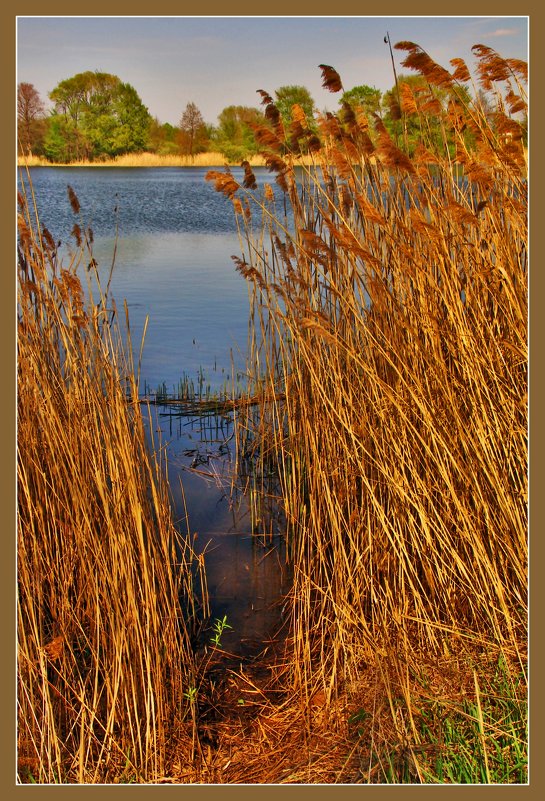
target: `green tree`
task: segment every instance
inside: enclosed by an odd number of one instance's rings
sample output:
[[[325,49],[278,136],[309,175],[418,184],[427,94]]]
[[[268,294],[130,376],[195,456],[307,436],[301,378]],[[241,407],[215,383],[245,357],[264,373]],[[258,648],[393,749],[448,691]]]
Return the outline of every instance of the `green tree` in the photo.
[[[66,150],[72,154],[74,145],[78,150],[72,157],[94,159],[143,150],[147,144],[151,119],[148,110],[142,103],[136,91],[130,84],[122,82],[117,76],[107,73],[86,71],[61,82],[49,95],[55,106],[54,114],[65,121],[54,125],[49,138],[49,153],[54,142],[53,149],[58,150],[58,137],[67,136]]]
[[[162,155],[174,155],[179,153],[179,144],[178,140],[180,133],[180,129],[168,123],[160,123],[157,117],[150,121],[146,149],[154,153]]]
[[[82,158],[84,153],[88,151],[89,146],[82,133],[71,118],[61,115],[53,114],[48,121],[47,132],[44,139],[43,148],[44,155],[49,161],[61,163],[69,163]]]
[[[147,141],[151,119],[148,109],[142,102],[135,89],[129,83],[121,83],[118,88],[113,105],[113,113],[117,123],[112,134],[112,153],[140,152],[145,149]]]
[[[240,161],[258,152],[259,148],[254,136],[253,126],[262,126],[266,124],[265,116],[258,108],[232,105],[223,109],[218,118],[218,125],[213,134],[212,141],[214,146],[230,161],[235,162]]]
[[[77,127],[83,115],[93,108],[98,112],[101,108],[105,108],[112,99],[114,91],[121,82],[118,77],[106,73],[87,71],[62,81],[50,92],[49,97],[54,103],[56,112],[62,114],[66,117],[70,117]]]
[[[439,114],[446,97],[446,92],[430,86],[425,78],[419,75],[406,75],[400,74],[396,84],[382,95],[382,114],[386,128],[394,140],[412,155],[419,142],[432,149],[441,148],[442,138]]]
[[[424,76],[417,75],[399,75],[397,85],[383,95],[382,103],[384,123],[390,134],[412,154],[419,143],[423,144],[430,150],[444,153],[446,148],[454,154],[454,135],[445,124],[447,108],[452,101],[467,105],[471,105],[471,97],[466,87],[457,84],[453,89],[445,89],[430,85]],[[471,137],[468,131],[466,138],[469,143]],[[400,102],[398,104],[398,88]]]
[[[346,103],[355,108],[359,106],[368,114],[379,113],[381,108],[381,101],[382,95],[381,91],[373,87],[366,85],[357,85],[348,91],[344,92],[339,101],[340,106]]]
[[[275,91],[275,103],[280,113],[285,126],[288,129],[292,121],[292,107],[296,104],[302,108],[310,124],[312,123],[314,115],[316,109],[314,101],[309,91],[306,87],[299,85],[284,85]]]

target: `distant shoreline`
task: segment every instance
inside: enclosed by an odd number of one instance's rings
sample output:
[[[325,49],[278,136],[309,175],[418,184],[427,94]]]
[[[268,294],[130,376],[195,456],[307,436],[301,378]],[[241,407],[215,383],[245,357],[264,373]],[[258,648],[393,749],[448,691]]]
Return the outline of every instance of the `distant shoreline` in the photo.
[[[80,161],[68,163],[54,163],[38,157],[18,157],[17,163],[19,167],[83,167],[87,168],[126,167],[140,168],[145,167],[211,167],[240,166],[240,161],[229,162],[221,153],[215,152],[199,153],[193,157],[186,156],[160,155],[151,153],[129,154],[106,161]],[[263,156],[250,156],[247,160],[253,167],[266,166]],[[300,164],[305,163],[305,159],[301,157]]]
[[[221,153],[209,152],[195,155],[195,157],[170,155],[161,155],[150,153],[128,154],[103,161],[76,161],[68,163],[50,162],[43,158],[37,157],[18,157],[18,167],[88,167],[92,168],[111,167],[221,167],[229,162]],[[255,167],[264,163],[262,157],[253,157],[248,159]]]

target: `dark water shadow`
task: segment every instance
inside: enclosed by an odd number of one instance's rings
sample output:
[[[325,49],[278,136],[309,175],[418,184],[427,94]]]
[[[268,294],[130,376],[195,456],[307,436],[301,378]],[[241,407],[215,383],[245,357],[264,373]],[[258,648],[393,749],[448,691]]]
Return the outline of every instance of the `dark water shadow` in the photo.
[[[273,508],[263,511],[267,520],[265,537],[261,526],[257,527],[252,515],[247,494],[233,483],[235,462],[232,419],[221,415],[198,416],[181,414],[176,407],[156,406],[152,411],[156,443],[158,436],[167,454],[167,472],[176,523],[181,533],[190,537],[196,552],[203,555],[205,567],[210,609],[209,626],[225,617],[229,627],[224,629],[221,638],[221,649],[238,657],[250,658],[259,654],[270,640],[281,630],[283,622],[283,601],[291,585],[290,567],[287,563],[285,541],[277,509]],[[208,645],[214,633],[205,627],[202,636],[203,642]]]

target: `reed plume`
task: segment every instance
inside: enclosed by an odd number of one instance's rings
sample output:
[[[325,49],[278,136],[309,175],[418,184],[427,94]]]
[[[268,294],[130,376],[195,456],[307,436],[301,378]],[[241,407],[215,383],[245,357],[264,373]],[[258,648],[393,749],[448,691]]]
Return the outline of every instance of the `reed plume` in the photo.
[[[60,261],[50,233],[41,231],[30,211],[30,186],[23,180],[19,214],[18,307],[18,693],[18,781],[25,783],[92,783],[156,781],[176,769],[176,759],[190,758],[192,743],[183,694],[195,679],[195,660],[189,640],[196,613],[198,563],[189,545],[178,533],[172,520],[164,467],[148,447],[129,341],[126,345],[115,305],[102,286],[77,222],[73,228],[77,249],[66,265]],[[83,290],[78,265],[88,262],[88,291]],[[75,193],[69,187],[69,200],[75,215],[81,209]]]
[[[527,620],[527,180],[520,122],[504,114],[499,98],[492,122],[476,103],[458,93],[457,82],[468,80],[466,65],[457,59],[453,76],[415,44],[402,41],[397,48],[409,51],[403,65],[419,71],[429,83],[419,93],[403,89],[401,115],[417,115],[421,135],[413,151],[394,141],[379,116],[372,131],[362,116],[319,115],[320,147],[313,151],[314,165],[296,170],[286,141],[284,158],[267,151],[262,154],[272,170],[283,176],[281,190],[292,217],[277,219],[272,202],[255,198],[267,223],[258,238],[241,223],[245,253],[243,274],[254,288],[249,367],[255,387],[267,386],[269,401],[244,426],[254,436],[256,460],[267,472],[275,459],[294,574],[291,602],[291,680],[307,703],[318,686],[331,703],[358,685],[366,665],[381,663],[381,670],[392,677],[405,664],[416,676],[425,654],[467,660],[498,652],[514,667],[526,669]],[[489,90],[496,81],[522,80],[524,69],[478,46],[480,84]],[[342,84],[323,64],[324,84],[338,92]],[[525,109],[524,89],[518,85],[512,108]],[[411,709],[411,681],[401,691]],[[441,137],[430,135],[434,124]]]

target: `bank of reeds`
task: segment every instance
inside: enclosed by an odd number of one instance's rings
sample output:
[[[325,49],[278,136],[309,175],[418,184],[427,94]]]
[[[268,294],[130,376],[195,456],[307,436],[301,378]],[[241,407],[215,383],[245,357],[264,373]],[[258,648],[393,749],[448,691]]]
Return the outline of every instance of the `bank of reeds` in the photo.
[[[200,669],[192,656],[185,622],[191,615],[193,554],[172,529],[160,472],[145,450],[133,369],[111,321],[112,303],[105,298],[86,308],[75,265],[58,266],[53,238],[35,226],[26,206],[21,218],[19,277],[19,774],[24,781],[211,781],[219,783],[524,782],[526,775],[527,521],[527,199],[526,156],[516,115],[526,110],[525,65],[477,46],[477,83],[495,102],[493,113],[454,90],[469,81],[469,70],[457,59],[450,74],[412,43],[402,43],[407,65],[420,71],[428,85],[400,91],[399,136],[390,136],[381,120],[351,107],[317,118],[317,133],[297,106],[287,131],[269,95],[262,93],[271,127],[260,130],[264,159],[282,192],[259,192],[249,163],[241,183],[228,170],[208,176],[234,203],[244,248],[235,263],[249,284],[251,303],[248,403],[236,403],[238,455],[266,496],[280,491],[294,579],[288,603],[290,633],[283,658],[276,651],[266,679],[229,670],[226,681],[210,686],[206,736],[198,729]],[[338,90],[342,82],[331,67],[323,67],[325,85]],[[92,254],[82,249],[83,270],[94,276]],[[299,142],[313,163],[301,167]],[[417,147],[405,147],[416,127]]]
[[[91,161],[75,161],[67,164],[50,162],[43,158],[36,156],[19,156],[19,166],[26,167],[46,166],[93,167],[207,167],[222,166],[229,161],[222,153],[210,151],[212,152],[198,153],[193,156],[157,154],[148,152],[121,155],[111,159]],[[254,166],[265,166],[262,155],[250,156],[248,161]]]
[[[68,783],[156,782],[195,767],[194,724],[187,693],[199,683],[190,635],[199,600],[199,564],[188,543],[179,536],[173,523],[163,467],[148,448],[130,345],[123,345],[122,325],[113,302],[100,285],[92,253],[91,234],[75,223],[73,256],[68,264],[59,263],[55,241],[34,216],[32,196],[20,196],[18,259],[18,776],[19,782]],[[87,275],[90,295],[84,295],[81,280]],[[78,199],[71,193],[72,208],[78,212]]]
[[[527,176],[520,115],[526,111],[526,64],[476,45],[476,86],[488,94],[493,113],[458,90],[472,84],[467,64],[456,58],[449,73],[416,45],[404,41],[396,47],[407,52],[404,64],[427,79],[421,88],[401,87],[397,142],[380,118],[349,106],[318,118],[318,135],[296,105],[291,128],[286,130],[269,94],[261,93],[272,128],[259,131],[266,163],[282,192],[280,202],[270,186],[258,195],[250,164],[241,182],[228,170],[207,175],[233,201],[243,240],[243,253],[234,260],[252,290],[251,392],[270,399],[244,421],[246,449],[251,440],[262,478],[274,468],[280,480],[294,575],[291,603],[291,640],[287,686],[299,693],[310,738],[312,698],[319,692],[323,723],[330,732],[347,726],[335,708],[357,709],[366,734],[353,747],[362,756],[357,781],[456,781],[456,772],[429,761],[429,754],[459,753],[459,747],[421,725],[427,709],[472,719],[478,735],[468,753],[479,753],[483,770],[459,781],[524,781],[525,715],[520,712],[510,737],[516,761],[498,777],[490,768],[499,740],[500,720],[483,717],[479,687],[500,662],[505,668],[519,711],[524,707],[527,636]],[[292,155],[303,142],[315,165],[295,172]],[[323,66],[324,85],[339,92],[342,81],[332,67]],[[406,132],[418,129],[416,148],[405,148]],[[370,671],[381,679],[365,685]],[[384,726],[385,707],[391,722]]]

